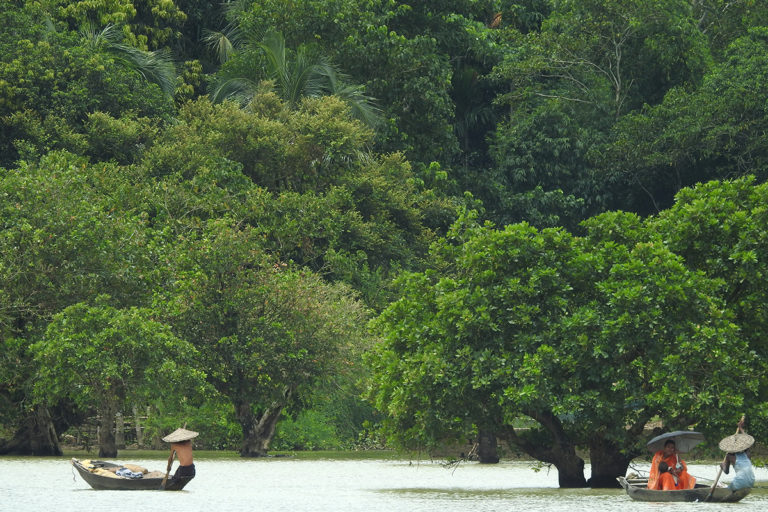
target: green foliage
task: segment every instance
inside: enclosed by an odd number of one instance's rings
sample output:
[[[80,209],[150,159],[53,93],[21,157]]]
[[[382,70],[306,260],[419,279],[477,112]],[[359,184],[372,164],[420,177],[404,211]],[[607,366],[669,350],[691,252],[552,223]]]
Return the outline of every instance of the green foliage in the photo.
[[[636,0],[620,2],[609,0],[591,0],[579,2],[561,2],[542,26],[541,33],[532,33],[523,39],[523,50],[509,54],[499,71],[516,85],[508,99],[558,98],[565,102],[579,102],[603,115],[617,117],[646,103],[658,103],[666,91],[678,84],[696,83],[705,68],[708,58],[702,35],[688,14],[690,7],[686,0]]]
[[[173,0],[82,0],[74,1],[54,0],[49,2],[51,11],[55,18],[68,22],[72,28],[94,22],[100,25],[121,25],[123,33],[131,45],[143,50],[159,48],[179,37],[181,26],[187,17],[179,8]]]
[[[703,181],[753,174],[764,180],[768,163],[764,146],[759,141],[766,125],[764,98],[766,93],[766,49],[768,34],[763,28],[757,28],[730,44],[725,54],[726,60],[709,71],[700,88],[689,92],[680,88],[670,91],[660,105],[627,117],[619,123],[611,144],[604,150],[603,166],[607,178],[615,182],[618,189],[630,185],[642,188],[648,196],[635,199],[640,204],[630,204],[635,209],[658,211],[671,205],[674,193],[681,188]]]
[[[654,226],[673,250],[682,256],[688,266],[723,282],[720,291],[741,330],[741,337],[753,352],[764,361],[766,352],[766,319],[762,312],[766,299],[765,272],[766,230],[768,223],[766,215],[766,203],[768,188],[765,184],[756,185],[752,177],[728,182],[711,182],[680,191],[673,207],[659,216]],[[762,429],[757,418],[763,418],[766,387],[762,382],[758,391],[749,387],[749,377],[744,369],[742,392],[752,397],[743,404],[750,413],[756,433]]]
[[[172,106],[168,98],[163,96],[160,89],[146,84],[143,77],[151,77],[163,84],[172,86],[175,79],[167,59],[123,45],[104,37],[85,38],[73,32],[35,30],[35,25],[20,25],[16,40],[2,42],[0,49],[0,116],[3,120],[3,127],[0,133],[0,165],[9,166],[19,158],[36,158],[52,149],[67,149],[79,154],[84,152],[83,123],[88,114],[99,111],[118,117],[123,113],[131,111],[138,116],[163,116],[168,114]],[[117,59],[113,50],[119,49],[122,56]],[[23,10],[18,15],[29,14]]]
[[[4,355],[0,360],[0,373],[4,374],[0,403],[14,412],[4,416],[10,425],[30,409],[32,384],[36,381],[37,363],[33,362],[29,346],[42,335],[53,316],[71,305],[92,300],[107,289],[118,302],[128,306],[141,303],[147,296],[151,256],[147,252],[146,219],[130,208],[130,201],[136,194],[127,174],[111,165],[89,166],[84,159],[63,153],[46,155],[37,165],[26,164],[15,170],[0,170],[0,195],[2,199],[0,241],[0,328]]]
[[[272,447],[276,450],[333,450],[342,448],[342,443],[337,434],[333,423],[319,412],[314,410],[308,410],[300,414],[295,420],[287,416],[282,419],[276,432]]]
[[[483,172],[485,188],[479,197],[484,201],[491,217],[504,224],[525,220],[539,227],[567,226],[573,228],[584,216],[587,201],[591,198],[592,188],[589,183],[589,163],[587,156],[590,140],[600,136],[593,131],[578,125],[574,120],[575,114],[554,102],[543,105],[529,114],[522,114],[507,123],[500,123],[491,141],[490,153],[495,164],[493,168]]]
[[[88,49],[92,51],[100,51],[106,53],[123,66],[138,73],[147,80],[158,85],[165,95],[169,98],[174,93],[176,79],[175,67],[168,51],[160,50],[149,52],[122,43],[122,37],[114,25],[108,25],[98,32],[92,25],[86,24],[80,32]]]
[[[598,441],[614,443],[628,460],[640,452],[636,439],[651,418],[662,417],[667,425],[687,425],[695,421],[708,430],[730,423],[758,389],[757,361],[718,295],[719,282],[687,269],[680,257],[672,253],[638,217],[627,214],[604,214],[585,223],[586,237],[576,239],[561,229],[537,230],[523,223],[499,229],[473,224],[470,217],[457,224],[447,239],[434,246],[435,268],[424,273],[404,275],[400,296],[373,324],[385,341],[369,359],[375,374],[370,396],[388,416],[384,424],[397,443],[435,446],[445,435],[463,436],[480,426],[502,433],[538,460],[553,462],[562,470],[556,447],[566,439],[589,446]],[[547,433],[534,443],[532,438],[518,436],[511,427],[521,414],[540,423],[530,434]]]
[[[129,403],[178,393],[182,395],[195,393],[195,383],[202,382],[205,376],[190,365],[195,356],[195,348],[172,335],[169,327],[151,319],[155,315],[148,310],[139,308],[117,309],[109,305],[109,296],[97,297],[93,306],[83,303],[72,305],[54,316],[41,340],[30,347],[38,367],[35,389],[36,399],[44,403],[54,403],[58,399],[71,398],[78,406],[87,408],[97,403],[99,410],[124,401]]]
[[[754,0],[740,0],[736,1],[724,0],[701,0],[691,3],[694,19],[698,20],[699,29],[704,33],[710,42],[711,49],[716,52],[720,52],[748,29],[753,27],[768,26],[768,9],[764,3]]]
[[[15,170],[1,171],[0,192],[2,196],[2,232],[0,239],[3,257],[0,277],[5,296],[11,305],[6,328],[38,330],[53,314],[72,304],[87,301],[107,290],[118,300],[126,304],[135,304],[141,300],[145,283],[142,271],[146,271],[149,260],[144,248],[147,242],[145,230],[146,220],[139,212],[132,211],[123,201],[135,196],[127,176],[112,165],[88,166],[83,159],[64,153],[47,155],[38,165],[25,165]]]
[[[251,225],[262,248],[283,260],[291,260],[321,273],[333,280],[345,281],[364,293],[367,304],[381,306],[386,300],[385,287],[394,268],[419,265],[436,231],[443,229],[453,220],[454,204],[416,178],[408,163],[399,155],[379,156],[363,152],[371,134],[345,118],[343,104],[332,98],[308,99],[298,111],[286,110],[272,93],[259,96],[259,111],[243,110],[230,103],[213,105],[205,99],[185,105],[180,111],[180,122],[159,134],[154,145],[143,153],[141,168],[160,178],[164,193],[153,208],[164,218],[193,223],[195,218],[205,219],[226,213]]]
[[[242,430],[235,417],[232,404],[223,396],[206,392],[204,397],[180,396],[164,396],[152,402],[151,413],[143,425],[145,439],[160,439],[182,425],[186,424],[188,429],[196,431],[200,434],[194,441],[196,449],[213,450],[236,450],[242,437]]]
[[[363,87],[346,84],[347,78],[343,75],[319,53],[318,48],[301,44],[295,52],[288,52],[282,33],[270,32],[265,35],[263,40],[237,49],[222,35],[208,36],[212,44],[217,48],[222,60],[233,59],[234,63],[224,68],[215,81],[211,96],[214,101],[234,100],[243,105],[249,105],[262,90],[274,90],[290,109],[297,109],[304,98],[311,98],[328,95],[333,95],[343,100],[354,117],[372,127],[379,123],[379,112],[374,100],[363,93]]]
[[[37,369],[28,349],[65,309],[107,292],[120,315],[151,304],[173,331],[204,349],[193,366],[213,370],[222,393],[156,406],[171,422],[190,415],[196,423],[220,409],[208,445],[230,447],[237,436],[248,436],[243,402],[256,414],[275,396],[297,423],[337,429],[331,437],[347,444],[371,413],[350,397],[360,352],[330,341],[327,353],[297,329],[320,329],[329,315],[347,315],[359,324],[365,316],[343,281],[376,311],[404,292],[376,325],[390,336],[377,367],[391,369],[393,378],[375,381],[383,406],[400,415],[401,437],[431,442],[447,431],[460,435],[480,427],[502,428],[531,413],[540,417],[528,440],[551,443],[558,429],[580,443],[603,441],[633,454],[633,432],[612,429],[638,423],[653,410],[671,424],[697,420],[713,433],[738,406],[761,418],[766,391],[747,377],[737,394],[730,392],[733,376],[754,374],[752,350],[763,357],[762,293],[764,133],[768,8],[753,0],[420,1],[336,0],[206,2],[163,0],[11,1],[0,7],[0,145],[0,344],[0,408],[6,433],[27,408]],[[311,384],[323,370],[341,391],[330,410],[319,406],[321,396],[335,393]],[[457,206],[467,203],[501,227],[482,226],[469,214],[449,230]],[[674,195],[689,184],[750,174],[755,180],[703,186]],[[305,373],[295,391],[280,373],[261,372],[260,365]],[[663,380],[688,358],[701,370],[686,371],[684,383]],[[582,219],[616,207],[648,216],[670,207],[658,220],[617,213]],[[344,339],[365,346],[367,337],[331,322]],[[238,101],[215,104],[199,99],[209,85],[215,96]],[[263,395],[241,394],[234,381],[262,387]],[[406,271],[399,292],[390,281],[401,269]],[[675,405],[674,413],[657,412],[664,400]]]
[[[240,109],[233,103],[214,105],[202,99],[184,106],[179,113],[179,123],[167,130],[144,160],[154,174],[162,175],[182,165],[179,161],[180,153],[189,154],[191,148],[201,152],[200,158],[224,157],[242,165],[242,171],[258,185],[275,191],[286,190],[324,190],[338,180],[339,175],[349,171],[349,162],[357,157],[370,139],[370,134],[356,123],[344,118],[345,109],[342,103],[330,97],[305,101],[297,112],[293,113],[283,109],[283,105],[269,94],[257,100],[269,102],[277,109],[268,111],[267,115]],[[188,160],[191,166],[198,160]]]
[[[258,423],[291,404],[299,405],[308,397],[315,381],[344,362],[354,348],[367,343],[366,333],[358,330],[368,314],[345,286],[324,283],[317,275],[305,270],[293,270],[273,260],[259,250],[259,237],[248,227],[241,229],[223,219],[209,221],[199,232],[192,232],[180,238],[170,257],[174,267],[172,284],[157,297],[157,304],[179,335],[194,342],[201,354],[200,363],[207,373],[210,383],[233,403],[245,437],[243,454],[250,454]]]
[[[201,62],[198,60],[190,60],[182,63],[180,67],[175,90],[173,94],[177,105],[182,105],[188,101],[205,95],[205,85],[204,83],[206,79]]]
[[[421,16],[415,16],[411,5],[374,0],[364,3],[343,0],[331,2],[316,1],[287,4],[283,2],[260,2],[239,14],[240,24],[247,33],[263,34],[270,30],[277,30],[289,36],[296,45],[314,43],[320,45],[332,61],[343,67],[353,80],[364,85],[366,94],[376,98],[382,106],[385,123],[377,126],[377,133],[385,150],[404,151],[409,158],[424,162],[455,156],[458,147],[452,125],[452,102],[449,95],[451,80],[450,56],[438,49],[438,40],[423,25],[414,31],[414,24],[432,19],[440,20],[443,13],[425,13]],[[455,34],[447,26],[444,34]]]
[[[87,152],[95,160],[113,160],[120,164],[129,164],[138,161],[143,149],[152,143],[153,139],[157,136],[158,130],[150,118],[136,118],[129,114],[118,119],[101,112],[96,112],[89,115],[84,125],[85,135],[87,139]]]

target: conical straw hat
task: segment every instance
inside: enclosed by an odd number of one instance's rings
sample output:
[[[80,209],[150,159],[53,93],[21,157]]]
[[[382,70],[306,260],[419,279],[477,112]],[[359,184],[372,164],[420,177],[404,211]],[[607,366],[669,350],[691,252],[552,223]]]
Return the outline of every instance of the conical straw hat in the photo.
[[[755,442],[753,437],[745,433],[738,433],[720,440],[719,447],[722,451],[730,453],[737,453],[746,450],[752,446]]]
[[[171,443],[187,441],[197,437],[199,433],[182,428],[178,428],[178,429],[166,436],[162,438],[163,441]]]

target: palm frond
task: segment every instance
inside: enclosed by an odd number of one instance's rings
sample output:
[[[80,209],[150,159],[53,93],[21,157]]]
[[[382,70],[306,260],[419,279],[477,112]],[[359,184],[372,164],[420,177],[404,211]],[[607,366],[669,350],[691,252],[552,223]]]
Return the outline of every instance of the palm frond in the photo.
[[[166,49],[149,52],[127,45],[119,44],[110,44],[107,48],[108,53],[127,67],[137,72],[148,81],[157,84],[166,96],[172,96],[175,90],[176,78],[176,69],[170,51]]]
[[[332,67],[328,67],[322,71],[328,83],[328,93],[341,99],[349,106],[352,116],[373,129],[382,121],[382,110],[378,107],[376,99],[370,96],[364,94],[364,87],[360,85],[352,85],[348,83],[348,76],[337,71]]]
[[[297,108],[303,97],[316,97],[330,94],[335,95],[347,103],[352,115],[370,127],[375,128],[381,121],[381,111],[376,104],[376,100],[364,94],[364,88],[360,86],[350,85],[346,76],[338,72],[334,66],[313,46],[301,45],[290,56],[282,33],[273,31],[268,33],[252,46],[246,44],[246,55],[250,55],[250,49],[259,50],[250,68],[260,70],[258,79],[240,76],[228,76],[226,71],[219,72],[219,79],[211,93],[211,97],[214,102],[234,99],[243,105],[248,104],[258,90],[263,77],[269,79],[274,85],[274,90],[291,109]],[[220,40],[220,36],[210,34],[209,42]]]
[[[211,94],[211,100],[215,103],[219,103],[227,100],[234,101],[243,107],[248,104],[259,89],[260,83],[246,78],[234,77],[225,79],[217,83]]]
[[[95,52],[102,52],[108,55],[121,64],[137,72],[145,79],[158,85],[166,96],[171,97],[174,93],[176,82],[176,69],[171,55],[168,49],[149,52],[121,43],[122,35],[115,25],[109,24],[99,31],[92,23],[87,23],[80,27],[80,33],[86,47]]]
[[[103,29],[99,30],[94,23],[89,21],[81,25],[79,31],[80,37],[88,48],[94,51],[100,50],[112,44],[118,44],[123,37],[115,25],[111,24],[106,25]]]
[[[237,38],[237,33],[232,32],[228,33],[216,31],[205,30],[202,40],[217,57],[218,61],[223,64],[231,57],[235,50]]]

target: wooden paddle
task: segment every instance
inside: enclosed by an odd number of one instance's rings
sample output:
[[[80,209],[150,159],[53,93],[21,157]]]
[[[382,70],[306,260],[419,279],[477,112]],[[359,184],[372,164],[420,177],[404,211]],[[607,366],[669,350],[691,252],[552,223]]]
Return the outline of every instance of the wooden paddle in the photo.
[[[167,467],[167,471],[162,481],[161,486],[163,488],[165,488],[166,482],[168,478],[172,465],[175,454],[175,449],[172,448],[171,451],[170,458],[169,456]]]
[[[723,471],[723,465],[727,462],[728,452],[725,456],[719,467],[718,473],[710,491],[704,501],[709,501],[712,496]],[[742,429],[741,425],[742,426],[745,420],[745,416],[743,416],[739,422],[736,432],[737,435]]]

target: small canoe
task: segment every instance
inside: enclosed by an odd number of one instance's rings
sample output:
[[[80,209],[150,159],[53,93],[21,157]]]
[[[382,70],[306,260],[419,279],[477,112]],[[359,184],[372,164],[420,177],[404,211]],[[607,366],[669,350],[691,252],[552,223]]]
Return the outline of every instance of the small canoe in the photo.
[[[163,481],[165,473],[157,471],[146,473],[140,478],[131,478],[119,476],[114,472],[123,465],[98,460],[87,460],[81,461],[72,457],[71,463],[81,476],[93,489],[100,490],[180,490],[188,483],[190,479],[173,480],[170,475],[163,487]]]
[[[751,489],[749,488],[732,491],[726,487],[716,487],[710,497],[711,486],[701,484],[697,484],[693,489],[665,491],[663,490],[652,490],[647,488],[647,479],[636,479],[628,480],[624,477],[618,477],[618,481],[625,490],[630,498],[636,501],[659,502],[738,502],[750,493]]]

